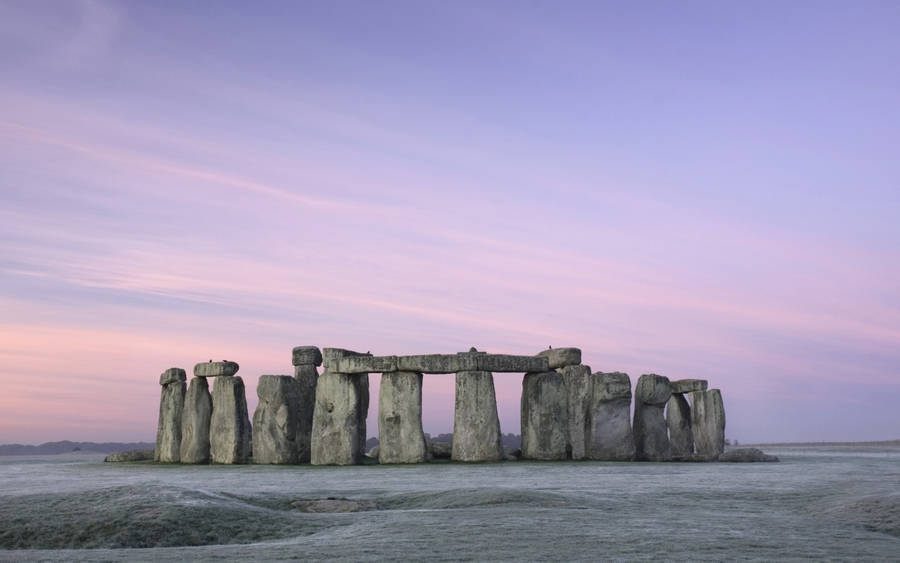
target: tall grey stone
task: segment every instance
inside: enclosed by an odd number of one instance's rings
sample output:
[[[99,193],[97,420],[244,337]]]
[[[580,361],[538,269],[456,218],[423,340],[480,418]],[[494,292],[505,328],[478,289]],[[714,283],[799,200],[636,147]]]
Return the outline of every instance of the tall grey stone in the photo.
[[[299,396],[299,383],[292,376],[271,375],[261,375],[257,385],[258,404],[253,417],[253,462],[261,464],[296,464],[300,462],[300,449],[298,445],[298,437],[300,427]]]
[[[460,371],[455,376],[455,405],[453,438],[451,458],[456,461],[473,462],[500,461],[505,457],[501,440],[501,432],[492,373],[484,371]]]
[[[634,422],[633,427],[635,446],[635,458],[640,461],[666,461],[671,459],[671,448],[666,421],[664,415],[664,408],[671,395],[669,378],[653,374],[644,374],[638,380],[635,390]]]
[[[154,460],[158,462],[169,463],[176,463],[180,461],[181,436],[181,428],[186,386],[186,375],[184,370],[179,368],[169,368],[160,375],[161,394],[158,421],[158,427]]]
[[[687,460],[693,457],[694,443],[691,422],[691,409],[685,396],[680,393],[673,393],[667,403],[666,410],[666,417],[669,433],[672,458],[678,460]]]
[[[568,442],[568,395],[563,375],[555,371],[528,373],[523,377],[523,389],[521,401],[521,425],[522,459],[553,460],[563,460],[567,458]]]
[[[244,384],[240,376],[219,376],[215,381],[212,396],[213,409],[210,428],[210,455],[212,463],[229,464],[246,464],[251,456],[251,427],[249,418]]]
[[[316,390],[316,401],[312,428],[311,449],[311,464],[316,465],[347,465],[360,463],[365,452],[366,430],[366,419],[369,401],[368,382],[368,374],[349,374],[330,372],[327,368],[318,379]]]
[[[420,373],[397,371],[382,374],[379,398],[379,451],[378,462],[383,464],[421,463],[426,461],[427,450],[425,437],[422,427],[422,389],[423,375]]]
[[[634,458],[635,446],[631,423],[631,403],[632,395],[630,379],[627,374],[619,372],[605,373],[599,372],[591,375],[591,399],[589,407],[589,421],[587,441],[587,454],[590,459],[608,461],[628,461]]]
[[[210,462],[210,429],[212,410],[212,399],[208,386],[208,380],[204,377],[192,377],[185,398],[185,403],[182,420],[181,463],[205,464]]]
[[[716,389],[690,393],[691,409],[691,419],[696,455],[698,459],[715,460],[724,450],[725,412],[720,390]]]
[[[297,404],[298,422],[296,442],[298,451],[298,463],[304,463],[309,462],[311,457],[311,437],[315,403],[316,386],[319,375],[316,366],[321,365],[323,360],[322,354],[316,346],[298,346],[292,350],[292,362],[294,366],[294,375],[298,388],[298,399]]]
[[[591,400],[591,370],[590,366],[580,365],[570,365],[555,370],[563,375],[567,390],[568,404],[568,425],[569,447],[572,459],[580,460],[587,458],[587,443],[589,419],[589,408]]]

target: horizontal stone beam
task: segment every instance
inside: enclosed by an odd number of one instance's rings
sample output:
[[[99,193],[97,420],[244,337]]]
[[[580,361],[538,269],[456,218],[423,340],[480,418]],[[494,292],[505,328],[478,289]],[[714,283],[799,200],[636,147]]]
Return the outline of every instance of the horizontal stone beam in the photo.
[[[239,365],[236,362],[226,361],[220,362],[209,362],[196,364],[194,367],[194,373],[195,377],[211,377],[234,376],[239,369]]]
[[[519,373],[542,372],[549,369],[548,359],[544,357],[489,354],[482,352],[468,352],[455,354],[440,354],[405,356],[346,356],[337,360],[334,371],[341,373],[379,373],[399,371],[406,371],[427,374],[439,374],[456,373],[462,371],[513,372]]]
[[[670,388],[672,393],[679,394],[701,391],[706,391],[708,387],[708,383],[706,380],[694,379],[683,379],[683,380],[670,381]]]

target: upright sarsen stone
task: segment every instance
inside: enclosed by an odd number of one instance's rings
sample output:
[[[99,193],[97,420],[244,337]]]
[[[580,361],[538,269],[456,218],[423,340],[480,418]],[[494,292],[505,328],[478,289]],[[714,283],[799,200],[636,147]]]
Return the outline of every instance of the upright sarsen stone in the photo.
[[[664,415],[664,408],[671,395],[669,378],[653,374],[647,374],[641,376],[638,380],[635,391],[634,423],[633,428],[635,444],[635,458],[640,461],[667,461],[671,459],[671,446],[669,441],[667,425]]]
[[[720,390],[716,389],[690,393],[691,409],[691,419],[695,449],[697,458],[707,460],[717,459],[724,451],[725,411]]]
[[[304,463],[309,462],[311,458],[311,437],[315,403],[316,386],[319,376],[317,366],[322,364],[323,358],[318,348],[313,346],[298,346],[292,350],[292,362],[294,366],[294,377],[297,383],[298,396],[297,403],[298,426],[295,440],[298,452],[298,463]]]
[[[316,390],[316,401],[312,429],[311,452],[311,464],[316,465],[347,465],[360,463],[365,450],[366,432],[366,419],[369,401],[368,382],[368,374],[349,374],[329,372],[327,368],[318,379]]]
[[[259,402],[253,417],[253,462],[263,464],[295,464],[300,462],[300,449],[298,445],[298,436],[300,427],[299,396],[299,384],[292,376],[264,375],[259,378],[257,389]]]
[[[571,459],[578,460],[587,458],[587,444],[589,409],[591,398],[590,380],[591,367],[583,365],[572,365],[557,369],[563,376],[567,390],[568,404],[568,426],[569,448],[571,455]]]
[[[666,407],[666,417],[669,433],[672,458],[678,460],[687,460],[692,458],[694,445],[691,417],[691,409],[684,395],[680,393],[672,393]]]
[[[240,376],[218,376],[215,382],[212,397],[213,409],[210,430],[210,454],[212,463],[231,464],[240,464],[247,463],[251,455],[251,428],[247,407],[244,383]]]
[[[568,395],[563,375],[555,371],[537,373],[529,373],[524,376],[521,403],[521,421],[522,459],[563,460],[567,458],[568,434]]]
[[[182,420],[181,463],[198,464],[210,463],[210,429],[212,410],[212,399],[208,387],[208,380],[204,377],[193,377],[189,385],[185,398],[185,402]]]
[[[599,372],[591,375],[591,399],[589,407],[589,421],[587,441],[587,454],[590,459],[608,461],[629,461],[634,458],[635,446],[631,423],[631,405],[632,393],[629,375],[620,372],[606,373]]]
[[[154,460],[158,462],[169,463],[176,463],[180,461],[181,436],[181,430],[186,384],[186,375],[184,370],[179,368],[170,368],[161,374],[159,382],[162,387],[158,420],[158,427]]]
[[[426,442],[422,426],[422,373],[398,371],[382,373],[379,398],[379,464],[420,463],[425,462],[427,453]]]
[[[500,461],[504,458],[496,399],[492,373],[484,371],[460,371],[455,376],[455,398],[454,429],[451,458],[456,461],[473,462]]]

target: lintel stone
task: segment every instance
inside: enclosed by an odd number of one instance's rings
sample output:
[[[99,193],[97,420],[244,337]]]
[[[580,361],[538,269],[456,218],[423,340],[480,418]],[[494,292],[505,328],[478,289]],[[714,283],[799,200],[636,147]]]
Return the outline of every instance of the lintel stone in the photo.
[[[339,361],[347,357],[366,356],[371,357],[371,353],[362,353],[344,349],[336,348],[322,348],[322,354],[323,360],[322,364],[325,370],[331,371],[333,373],[365,373],[363,372],[346,372],[337,369]]]
[[[699,379],[683,379],[670,382],[670,388],[672,393],[677,394],[682,394],[699,391],[706,391],[708,387],[708,381]]]
[[[580,365],[582,356],[581,350],[573,347],[567,348],[551,348],[543,351],[538,354],[539,357],[547,357],[549,362],[549,369],[555,369],[573,365]]]
[[[212,362],[199,363],[194,366],[194,375],[197,377],[210,377],[233,376],[238,372],[239,366],[236,362],[228,361]]]
[[[348,373],[405,371],[430,374],[456,373],[466,371],[514,372],[521,373],[548,371],[548,362],[546,357],[521,356],[497,354],[489,354],[482,352],[464,352],[455,354],[439,354],[404,356],[346,356],[336,360],[335,372]]]
[[[159,382],[161,386],[180,381],[186,381],[186,374],[184,369],[178,368],[169,368],[160,375]]]
[[[303,365],[321,366],[323,360],[321,351],[316,346],[297,346],[292,349],[292,365],[296,366]]]

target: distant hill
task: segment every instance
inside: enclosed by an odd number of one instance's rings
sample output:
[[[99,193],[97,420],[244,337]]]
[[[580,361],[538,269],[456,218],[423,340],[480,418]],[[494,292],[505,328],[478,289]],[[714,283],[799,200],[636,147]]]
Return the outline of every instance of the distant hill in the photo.
[[[113,442],[100,443],[90,442],[56,441],[44,443],[36,446],[32,445],[12,444],[0,445],[0,455],[47,455],[77,452],[102,453],[106,454],[121,451],[141,449],[155,449],[155,443],[141,442],[133,442],[129,443]]]

